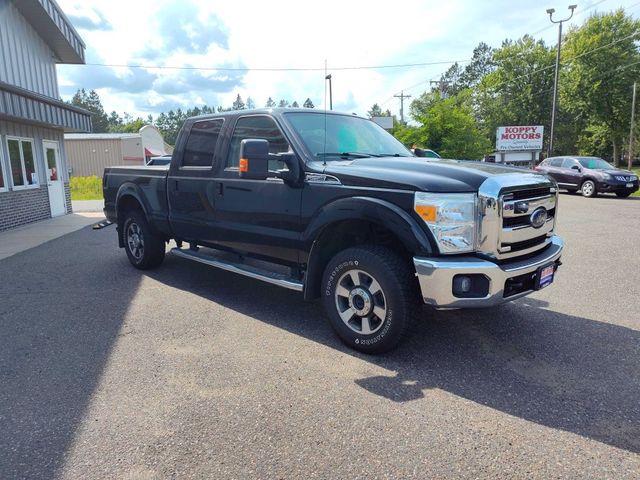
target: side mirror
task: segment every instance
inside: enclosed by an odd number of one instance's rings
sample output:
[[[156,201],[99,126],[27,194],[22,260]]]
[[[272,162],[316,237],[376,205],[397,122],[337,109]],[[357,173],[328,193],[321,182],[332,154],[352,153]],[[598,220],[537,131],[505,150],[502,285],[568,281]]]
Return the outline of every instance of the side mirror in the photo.
[[[268,165],[269,167],[269,141],[262,139],[245,139],[241,141],[240,148],[239,175],[241,178],[261,180],[268,178],[269,174]]]
[[[577,165],[572,165],[571,169],[576,170],[580,172],[581,171],[581,167]]]

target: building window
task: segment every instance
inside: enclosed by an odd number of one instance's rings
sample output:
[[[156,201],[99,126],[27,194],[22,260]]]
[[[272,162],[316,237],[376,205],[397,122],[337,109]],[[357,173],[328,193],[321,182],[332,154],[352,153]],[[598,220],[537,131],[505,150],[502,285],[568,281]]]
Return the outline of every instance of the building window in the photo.
[[[7,142],[9,157],[9,164],[13,187],[17,189],[40,185],[35,165],[33,142],[31,139],[25,139],[8,137]]]
[[[7,182],[5,174],[5,170],[3,161],[2,148],[0,148],[0,192],[5,191],[8,189]]]

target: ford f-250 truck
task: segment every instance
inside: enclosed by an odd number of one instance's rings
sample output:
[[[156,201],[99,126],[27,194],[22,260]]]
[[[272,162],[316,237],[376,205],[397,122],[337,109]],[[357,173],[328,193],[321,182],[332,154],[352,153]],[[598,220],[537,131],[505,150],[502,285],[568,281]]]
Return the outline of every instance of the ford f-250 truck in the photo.
[[[169,167],[107,167],[103,181],[106,217],[117,225],[118,240],[134,268],[147,269],[160,266],[170,239],[178,245],[170,253],[301,292],[309,300],[321,297],[332,327],[346,344],[365,353],[380,353],[395,347],[411,321],[421,313],[420,301],[437,308],[490,307],[525,295],[551,284],[559,264],[564,242],[554,234],[557,211],[557,186],[549,177],[534,172],[477,162],[418,158],[374,122],[352,115],[303,109],[272,109],[230,112],[187,119],[179,135]]]

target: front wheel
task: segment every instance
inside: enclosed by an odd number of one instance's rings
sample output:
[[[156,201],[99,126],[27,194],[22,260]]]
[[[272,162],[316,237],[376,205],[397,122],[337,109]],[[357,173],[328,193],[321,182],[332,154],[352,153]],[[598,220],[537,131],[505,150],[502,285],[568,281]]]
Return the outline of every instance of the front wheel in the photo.
[[[130,262],[134,267],[143,270],[154,268],[160,265],[164,259],[165,253],[165,243],[163,239],[153,233],[143,213],[137,210],[127,212],[123,225],[123,229],[122,233],[124,242],[124,247]]]
[[[384,247],[376,246],[365,246],[346,249],[335,256],[328,264],[323,276],[322,290],[323,304],[331,325],[343,342],[358,351],[373,354],[382,353],[393,349],[402,339],[415,313],[418,309],[415,279],[408,262],[396,253]]]
[[[595,182],[591,180],[585,180],[582,185],[581,191],[583,196],[588,198],[595,197],[597,193]]]

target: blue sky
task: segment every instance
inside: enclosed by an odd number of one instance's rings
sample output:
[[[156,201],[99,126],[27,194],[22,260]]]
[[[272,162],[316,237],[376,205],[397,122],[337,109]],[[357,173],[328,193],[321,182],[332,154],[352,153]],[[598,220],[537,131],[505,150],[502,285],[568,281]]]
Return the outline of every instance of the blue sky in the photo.
[[[553,7],[562,15],[570,3],[496,0],[491,2],[452,0],[447,1],[401,0],[395,2],[347,1],[265,1],[129,0],[57,0],[87,45],[87,64],[142,65],[149,68],[60,65],[58,69],[61,96],[68,100],[78,88],[97,89],[106,110],[143,116],[181,107],[230,105],[239,93],[245,100],[250,96],[260,108],[269,97],[302,103],[309,96],[318,108],[325,102],[325,59],[332,77],[334,109],[363,114],[375,103],[398,114],[399,102],[393,95],[402,91],[415,97],[421,93],[449,67],[447,63],[411,67],[344,70],[340,68],[461,61],[467,60],[478,43],[482,41],[498,47],[505,38],[518,38],[528,33],[551,44],[556,42],[558,28],[550,24],[545,9]],[[571,24],[580,24],[592,13],[624,8],[635,17],[640,13],[640,0],[590,0],[579,4]],[[262,71],[268,68],[317,69],[306,71]]]

